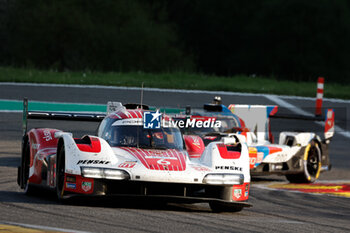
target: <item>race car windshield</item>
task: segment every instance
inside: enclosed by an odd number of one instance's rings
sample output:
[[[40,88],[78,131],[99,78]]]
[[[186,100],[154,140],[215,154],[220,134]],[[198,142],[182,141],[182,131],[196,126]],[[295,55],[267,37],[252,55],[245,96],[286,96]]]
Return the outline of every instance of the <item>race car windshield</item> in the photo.
[[[146,129],[141,126],[132,126],[113,126],[102,136],[111,146],[116,147],[135,147],[151,149],[184,149],[184,145],[181,133],[177,128]]]

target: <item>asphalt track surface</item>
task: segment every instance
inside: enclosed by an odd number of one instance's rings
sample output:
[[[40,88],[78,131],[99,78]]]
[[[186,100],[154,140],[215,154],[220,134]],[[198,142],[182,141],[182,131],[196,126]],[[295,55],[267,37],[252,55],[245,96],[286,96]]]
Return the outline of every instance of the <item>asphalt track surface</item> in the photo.
[[[90,200],[80,199],[68,204],[59,204],[51,193],[44,192],[38,197],[32,197],[24,195],[17,185],[16,180],[17,167],[20,160],[21,128],[21,113],[0,113],[0,224],[14,223],[48,227],[55,229],[67,229],[71,231],[104,232],[220,232],[350,232],[350,198],[317,195],[262,189],[257,186],[278,182],[286,182],[285,178],[277,176],[257,178],[253,180],[249,200],[254,206],[237,213],[212,213],[207,204],[184,205],[178,204],[156,205],[156,203],[146,203],[141,200],[130,200],[96,199]],[[60,87],[37,87],[0,85],[0,99],[10,99],[19,100],[26,96],[32,100],[42,101],[73,102],[103,104],[110,100],[125,102],[140,102],[140,91],[91,88],[87,89]],[[349,150],[350,138],[335,134],[330,150],[333,167],[332,171],[322,174],[319,180],[350,180],[350,155]],[[163,92],[157,92],[145,91],[144,96],[144,103],[156,106],[179,107],[188,104],[195,106],[201,106],[203,102],[210,102],[214,94]],[[47,121],[32,121],[29,127],[53,127],[74,132],[77,137],[88,133],[93,134],[97,126],[96,123],[87,123]],[[281,130],[301,129],[322,132],[322,128],[313,122],[276,120],[273,125],[275,133]],[[236,103],[255,104],[274,104],[270,99],[259,96],[223,95],[224,104]],[[314,103],[310,100],[296,100],[288,98],[284,100],[299,107],[310,108]],[[348,111],[350,104],[346,102],[333,104]],[[344,113],[340,118],[344,123],[343,128],[347,129],[347,117]],[[324,104],[332,106],[331,102]]]

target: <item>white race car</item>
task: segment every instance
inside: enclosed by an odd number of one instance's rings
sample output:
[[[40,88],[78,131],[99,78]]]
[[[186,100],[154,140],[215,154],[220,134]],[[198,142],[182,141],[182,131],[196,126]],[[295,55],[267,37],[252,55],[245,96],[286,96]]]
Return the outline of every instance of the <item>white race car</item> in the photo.
[[[183,130],[185,134],[195,134],[201,136],[205,144],[220,140],[231,133],[235,133],[241,143],[244,142],[248,145],[250,160],[251,175],[255,176],[272,174],[285,175],[290,182],[297,183],[311,183],[318,179],[320,172],[330,170],[331,166],[328,149],[331,140],[334,134],[334,109],[327,109],[326,119],[319,117],[296,115],[288,115],[276,114],[278,106],[273,105],[269,106],[265,105],[239,105],[231,104],[228,108],[221,104],[213,103],[211,104],[205,104],[202,109],[195,109],[186,108],[186,112],[173,116],[183,120],[186,119],[193,121],[202,121],[206,119],[214,119],[222,123],[220,127],[202,128],[186,128]],[[273,136],[270,129],[270,117],[315,121],[324,121],[324,135],[323,139],[314,132],[281,132],[279,136],[279,143],[274,143]]]
[[[42,112],[28,112],[26,99],[24,105],[24,132],[22,150],[21,164],[18,169],[18,184],[28,194],[33,193],[39,188],[45,187],[55,191],[59,199],[64,199],[74,195],[99,195],[128,196],[155,198],[161,198],[165,200],[188,203],[205,202],[209,203],[213,211],[240,211],[244,207],[252,206],[248,202],[250,182],[248,146],[244,143],[240,143],[236,136],[227,137],[222,140],[210,143],[205,149],[201,139],[197,136],[183,136],[177,127],[169,127],[149,128],[144,124],[145,114],[151,114],[155,119],[160,116],[158,112],[152,112],[142,109],[127,109],[120,104],[114,103],[114,110],[106,115],[102,114]],[[97,136],[87,135],[81,138],[74,138],[71,133],[49,128],[35,128],[27,132],[27,119],[52,119],[100,121]],[[172,119],[163,116],[163,123]],[[200,154],[195,153],[200,150]]]
[[[275,114],[278,108],[277,106],[256,105],[237,105],[231,104],[228,108],[239,117],[244,120],[245,125],[250,131],[241,132],[242,137],[240,137],[241,141],[245,141],[249,145],[250,158],[250,162],[252,166],[251,175],[263,175],[274,174],[285,175],[290,182],[297,183],[311,183],[318,179],[320,172],[331,170],[328,147],[331,140],[334,134],[334,109],[328,109],[326,115],[326,119],[304,116],[281,115],[277,116]],[[273,138],[270,129],[270,117],[306,120],[316,121],[324,121],[324,139],[315,133],[311,132],[280,132],[278,143],[273,143]]]

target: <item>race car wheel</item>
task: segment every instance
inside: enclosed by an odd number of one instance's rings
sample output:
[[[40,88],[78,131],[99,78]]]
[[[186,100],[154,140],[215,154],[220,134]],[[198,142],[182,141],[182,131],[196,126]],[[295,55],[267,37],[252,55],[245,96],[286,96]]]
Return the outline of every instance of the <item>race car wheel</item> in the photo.
[[[318,179],[319,173],[320,175],[321,165],[321,152],[318,145],[315,141],[312,141],[305,149],[304,157],[302,159],[303,169],[303,173],[294,175],[286,175],[286,178],[292,183],[311,183]]]
[[[65,153],[64,146],[63,144],[59,151],[57,158],[56,171],[56,192],[58,200],[63,200],[64,194],[64,190],[65,172]]]
[[[24,189],[24,193],[27,195],[32,195],[36,194],[36,187],[29,183],[30,162],[30,146],[29,141],[27,141],[25,146],[23,159],[22,162],[22,180]]]
[[[224,203],[216,202],[209,202],[209,205],[212,211],[217,213],[224,212],[238,212],[242,210],[243,208],[242,206],[238,206],[226,205]]]

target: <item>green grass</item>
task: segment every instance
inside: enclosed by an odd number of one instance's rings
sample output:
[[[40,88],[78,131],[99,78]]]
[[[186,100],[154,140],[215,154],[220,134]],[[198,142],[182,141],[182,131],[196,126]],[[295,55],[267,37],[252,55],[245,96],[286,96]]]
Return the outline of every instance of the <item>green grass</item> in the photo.
[[[273,78],[263,77],[250,77],[243,75],[238,75],[230,77],[211,76],[207,75],[183,73],[171,73],[153,74],[138,72],[121,73],[111,72],[106,73],[98,72],[65,72],[47,71],[32,69],[22,69],[6,67],[0,67],[0,82],[23,82],[46,83],[69,84],[88,84],[118,86],[140,87],[143,81],[145,87],[169,88],[176,89],[200,90],[223,91],[245,92],[254,93],[264,93],[286,95],[290,95],[316,97],[316,85],[317,77],[315,77],[315,82],[303,82],[279,81]],[[330,98],[335,98],[350,99],[350,85],[344,85],[329,83],[325,79],[325,92],[324,96]]]

